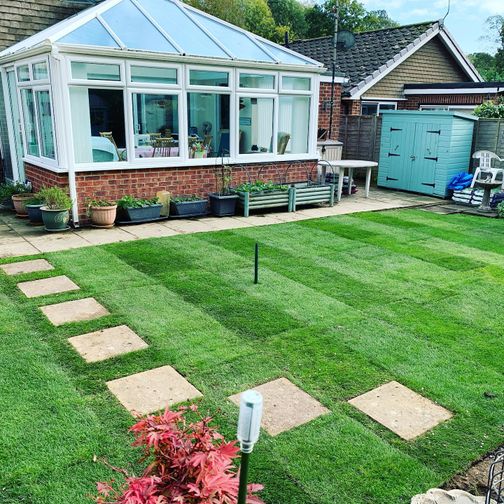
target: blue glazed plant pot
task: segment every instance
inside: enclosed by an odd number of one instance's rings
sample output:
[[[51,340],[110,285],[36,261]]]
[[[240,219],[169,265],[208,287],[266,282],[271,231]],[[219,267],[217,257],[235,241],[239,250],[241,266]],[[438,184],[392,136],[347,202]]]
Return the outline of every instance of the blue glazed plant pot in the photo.
[[[229,216],[235,215],[237,203],[239,196],[235,194],[231,195],[221,195],[217,193],[212,193],[209,195],[210,201],[210,208],[212,215],[220,217]]]
[[[69,221],[69,209],[57,210],[52,210],[42,206],[41,210],[43,222],[46,230],[49,231],[63,231],[69,229],[68,223]]]
[[[197,200],[193,201],[178,201],[180,202],[172,201],[170,203],[170,213],[176,216],[203,216],[207,214],[207,200]]]
[[[164,205],[159,204],[155,205],[151,205],[138,208],[126,208],[127,215],[130,221],[140,221],[160,219],[162,206]]]
[[[34,205],[27,204],[26,207],[30,223],[35,224],[41,224],[43,221],[41,208],[45,205],[41,204],[32,204]]]

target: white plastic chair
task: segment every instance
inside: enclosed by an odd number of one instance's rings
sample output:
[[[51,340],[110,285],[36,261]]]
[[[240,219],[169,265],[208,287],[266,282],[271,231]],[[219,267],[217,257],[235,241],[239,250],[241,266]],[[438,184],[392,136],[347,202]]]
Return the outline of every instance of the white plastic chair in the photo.
[[[472,157],[474,159],[479,159],[479,166],[476,168],[471,185],[471,188],[473,188],[477,179],[482,171],[492,173],[492,180],[495,180],[497,176],[502,173],[503,169],[499,168],[492,167],[492,161],[495,160],[500,163],[504,161],[504,159],[501,159],[498,155],[490,151],[482,150],[474,153]],[[504,189],[504,182],[503,180],[502,188]]]

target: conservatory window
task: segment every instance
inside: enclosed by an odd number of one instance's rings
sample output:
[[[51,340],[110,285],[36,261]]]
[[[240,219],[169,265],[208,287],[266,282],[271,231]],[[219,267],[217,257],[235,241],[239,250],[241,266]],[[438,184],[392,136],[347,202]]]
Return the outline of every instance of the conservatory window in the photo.
[[[304,96],[280,96],[279,113],[278,142],[277,154],[295,154],[308,153],[308,145],[311,101],[310,97]]]
[[[190,70],[190,85],[199,86],[225,87],[229,87],[229,73],[221,71],[194,70]]]
[[[282,90],[303,91],[311,91],[311,79],[306,77],[284,76],[282,79]]]
[[[48,90],[35,91],[37,111],[38,113],[38,127],[41,146],[41,156],[46,158],[55,159],[55,147],[52,115],[50,93]]]
[[[47,64],[44,60],[43,62],[38,62],[33,64],[32,66],[33,80],[39,81],[40,80],[48,80],[49,77]]]
[[[30,81],[30,72],[29,65],[25,64],[18,67],[17,68],[17,76],[18,82],[26,82]]]
[[[131,68],[131,82],[140,83],[147,83],[169,85],[176,85],[178,82],[178,72],[176,68],[152,67],[132,65]]]
[[[239,151],[240,154],[261,154],[273,152],[274,110],[274,98],[264,98],[242,97],[239,101],[239,126],[240,130]]]
[[[213,93],[192,92],[188,94],[188,133],[189,137],[188,141],[189,153],[189,158],[208,157],[228,157],[230,154],[230,95]]]
[[[271,90],[275,88],[275,75],[266,74],[240,73],[240,80],[239,84],[240,88],[270,89]]]
[[[21,89],[21,97],[23,113],[26,150],[27,155],[39,157],[40,153],[36,125],[36,116],[33,89]]]
[[[115,81],[121,81],[121,76],[120,65],[116,64],[95,63],[72,61],[71,64],[72,78],[80,80],[92,80]]]
[[[179,101],[177,95],[133,93],[132,97],[135,157],[140,158],[165,157],[179,157]]]
[[[70,88],[70,95],[75,162],[80,163],[93,163],[127,161],[123,91],[118,89],[98,89],[74,86]]]

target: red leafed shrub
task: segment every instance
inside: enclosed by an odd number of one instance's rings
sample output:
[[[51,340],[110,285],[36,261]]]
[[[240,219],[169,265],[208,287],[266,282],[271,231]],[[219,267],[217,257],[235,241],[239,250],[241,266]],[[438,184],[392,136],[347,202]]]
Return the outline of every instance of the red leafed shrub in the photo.
[[[199,416],[198,421],[191,423],[184,417],[189,408],[181,407],[176,411],[166,410],[164,414],[159,416],[150,416],[141,420],[131,428],[135,438],[133,446],[144,447],[144,460],[150,462],[141,477],[127,477],[126,482],[118,489],[107,483],[99,483],[96,503],[101,504],[232,504],[237,503],[239,478],[234,462],[239,452],[236,441],[227,443],[222,436],[210,424],[212,418]],[[262,489],[262,485],[249,485],[248,504],[262,504],[262,500],[254,494]],[[197,406],[191,406],[190,411],[197,412]]]

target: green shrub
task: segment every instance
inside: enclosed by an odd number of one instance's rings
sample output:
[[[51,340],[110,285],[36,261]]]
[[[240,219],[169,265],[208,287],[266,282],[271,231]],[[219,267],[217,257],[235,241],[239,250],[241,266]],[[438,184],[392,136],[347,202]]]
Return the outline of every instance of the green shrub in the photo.
[[[67,191],[59,187],[49,187],[47,188],[43,188],[39,191],[38,196],[43,199],[47,208],[51,210],[69,210],[72,205],[72,201],[67,192]]]
[[[201,201],[205,199],[201,197],[196,195],[180,195],[175,197],[171,198],[171,202],[176,203],[190,202],[197,201]]]
[[[504,202],[502,202],[497,205],[498,218],[504,218]]]
[[[28,185],[23,183],[18,182],[13,184],[9,183],[0,184],[0,201],[11,197],[16,194],[20,194],[30,192]]]
[[[273,191],[288,191],[288,185],[276,184],[272,182],[255,181],[255,182],[244,183],[238,186],[233,189],[234,192],[244,192],[255,193]]]
[[[155,205],[159,204],[159,199],[156,197],[149,199],[140,199],[130,195],[126,195],[117,201],[118,207],[123,209],[128,208],[141,208]]]
[[[504,103],[501,99],[498,104],[493,103],[495,102],[489,101],[485,102],[481,105],[475,108],[474,115],[483,118],[504,118]]]

